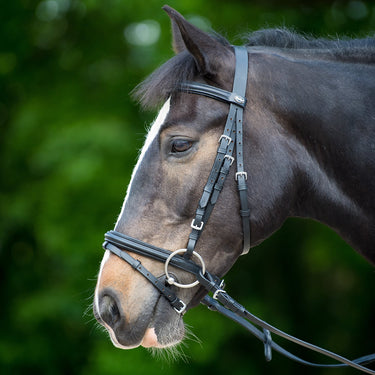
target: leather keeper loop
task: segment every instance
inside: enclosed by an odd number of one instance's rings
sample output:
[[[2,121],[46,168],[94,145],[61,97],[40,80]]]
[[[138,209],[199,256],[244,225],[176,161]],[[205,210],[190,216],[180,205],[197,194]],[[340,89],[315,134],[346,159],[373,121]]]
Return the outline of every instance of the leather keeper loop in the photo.
[[[250,210],[248,209],[246,210],[240,210],[240,216],[243,217],[250,217]]]

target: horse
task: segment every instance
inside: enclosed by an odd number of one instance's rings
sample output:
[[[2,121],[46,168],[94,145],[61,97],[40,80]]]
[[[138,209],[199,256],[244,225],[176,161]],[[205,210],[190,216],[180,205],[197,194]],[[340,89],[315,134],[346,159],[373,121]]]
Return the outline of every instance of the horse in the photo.
[[[183,314],[201,302],[207,292],[191,273],[179,268],[176,259],[194,260],[194,264],[201,263],[210,274],[221,277],[227,273],[242,253],[259,244],[280,228],[288,217],[312,218],[332,228],[370,263],[375,264],[375,39],[339,40],[319,39],[303,36],[285,29],[266,29],[249,34],[245,47],[247,81],[243,82],[246,100],[242,96],[230,99],[238,111],[243,111],[243,163],[245,171],[227,170],[226,181],[208,220],[200,223],[196,220],[202,193],[206,189],[212,166],[217,159],[218,145],[235,149],[235,144],[222,132],[228,122],[228,100],[217,100],[218,92],[229,97],[232,92],[236,68],[235,48],[220,35],[203,32],[170,7],[164,6],[172,22],[173,48],[176,54],[136,88],[134,94],[144,107],[161,108],[149,131],[133,172],[123,205],[115,226],[116,237],[135,239],[123,255],[114,253],[108,246],[101,263],[93,305],[95,317],[107,330],[114,345],[123,349],[172,347],[181,342],[185,334]],[[154,252],[163,250],[170,267],[133,249],[148,243]],[[177,301],[184,301],[185,306],[176,308],[162,291],[164,284]],[[199,234],[190,254],[186,254],[192,232]],[[239,196],[237,182],[241,177],[245,193]],[[238,155],[225,157],[230,165]],[[249,237],[250,243],[244,246],[244,237]],[[211,90],[216,94],[212,98],[206,93]],[[250,232],[245,234],[248,217]]]

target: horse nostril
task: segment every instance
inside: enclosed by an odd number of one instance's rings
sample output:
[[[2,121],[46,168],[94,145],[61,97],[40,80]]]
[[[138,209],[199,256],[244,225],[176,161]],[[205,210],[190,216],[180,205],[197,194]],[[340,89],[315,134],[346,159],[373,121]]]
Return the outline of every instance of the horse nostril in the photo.
[[[121,314],[117,303],[114,297],[109,294],[105,294],[100,298],[99,302],[99,306],[100,310],[99,312],[101,319],[111,327],[113,328],[116,323],[121,319]]]

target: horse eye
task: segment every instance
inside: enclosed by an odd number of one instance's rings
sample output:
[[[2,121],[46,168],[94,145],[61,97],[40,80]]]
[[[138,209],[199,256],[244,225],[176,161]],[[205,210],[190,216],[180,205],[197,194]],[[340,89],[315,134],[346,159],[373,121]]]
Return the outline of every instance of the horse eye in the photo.
[[[189,150],[192,147],[193,143],[193,142],[189,140],[180,139],[176,139],[172,141],[171,152],[174,153],[182,153]]]

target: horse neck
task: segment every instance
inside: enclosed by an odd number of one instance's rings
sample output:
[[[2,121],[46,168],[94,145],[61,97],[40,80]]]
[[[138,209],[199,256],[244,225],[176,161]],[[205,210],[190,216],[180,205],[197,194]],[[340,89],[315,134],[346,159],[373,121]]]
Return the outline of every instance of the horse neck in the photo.
[[[374,245],[375,241],[375,203],[372,197],[375,190],[375,125],[375,91],[373,86],[374,66],[353,65],[332,61],[314,59],[308,61],[290,56],[271,54],[258,54],[252,57],[256,62],[252,75],[250,70],[249,92],[255,89],[265,110],[271,111],[274,121],[289,139],[295,153],[293,162],[297,164],[296,182],[299,186],[295,206],[291,208],[290,216],[300,216],[312,218],[322,222],[333,228],[355,248],[371,261],[375,263]]]

